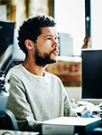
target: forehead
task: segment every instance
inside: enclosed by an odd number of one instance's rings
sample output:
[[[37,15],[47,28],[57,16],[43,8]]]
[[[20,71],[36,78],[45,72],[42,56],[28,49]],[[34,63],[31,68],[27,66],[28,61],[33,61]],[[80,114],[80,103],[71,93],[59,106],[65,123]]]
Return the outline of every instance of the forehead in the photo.
[[[55,27],[42,27],[41,29],[42,35],[57,35],[57,31]]]

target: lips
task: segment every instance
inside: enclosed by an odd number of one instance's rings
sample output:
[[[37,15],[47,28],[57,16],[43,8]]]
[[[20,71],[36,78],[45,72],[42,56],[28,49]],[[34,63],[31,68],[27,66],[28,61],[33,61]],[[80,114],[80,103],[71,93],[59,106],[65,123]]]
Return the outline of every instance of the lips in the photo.
[[[53,50],[53,55],[54,53],[57,57],[59,53],[59,50],[55,50],[54,52]]]

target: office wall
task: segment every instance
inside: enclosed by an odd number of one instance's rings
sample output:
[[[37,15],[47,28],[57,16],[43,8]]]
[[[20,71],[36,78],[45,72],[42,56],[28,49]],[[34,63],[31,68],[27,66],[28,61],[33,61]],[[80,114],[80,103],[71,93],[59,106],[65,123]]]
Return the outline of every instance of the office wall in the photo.
[[[69,96],[70,100],[74,98],[76,102],[80,100],[81,100],[81,96],[82,90],[81,89],[83,88],[79,87],[65,87],[66,90]]]
[[[74,98],[76,102],[81,101],[87,101],[93,103],[95,105],[100,105],[98,104],[102,103],[102,99],[82,99],[82,95],[81,97],[82,93],[82,87],[65,87],[66,90],[69,96],[69,98],[70,100]]]

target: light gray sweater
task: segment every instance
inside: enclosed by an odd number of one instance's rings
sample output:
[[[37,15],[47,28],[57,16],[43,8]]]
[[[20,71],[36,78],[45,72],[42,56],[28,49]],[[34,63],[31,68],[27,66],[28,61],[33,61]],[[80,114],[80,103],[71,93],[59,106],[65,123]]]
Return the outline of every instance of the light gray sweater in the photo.
[[[10,93],[7,108],[13,112],[17,120],[20,130],[28,130],[28,125],[27,123],[28,121],[32,123],[33,130],[38,132],[42,121],[59,117],[66,116],[76,117],[77,115],[73,109],[72,110],[70,102],[68,96],[60,79],[56,76],[47,72],[45,72],[45,76],[37,76],[31,73],[25,69],[22,65],[17,65],[19,66],[16,66],[11,69],[10,86]]]

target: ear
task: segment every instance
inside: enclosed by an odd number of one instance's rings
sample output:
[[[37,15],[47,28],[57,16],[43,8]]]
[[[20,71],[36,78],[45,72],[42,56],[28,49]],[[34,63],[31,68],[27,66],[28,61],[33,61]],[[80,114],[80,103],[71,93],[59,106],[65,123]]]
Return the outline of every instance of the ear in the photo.
[[[27,39],[25,41],[25,45],[27,49],[28,50],[32,50],[33,48],[33,46],[31,40]]]

